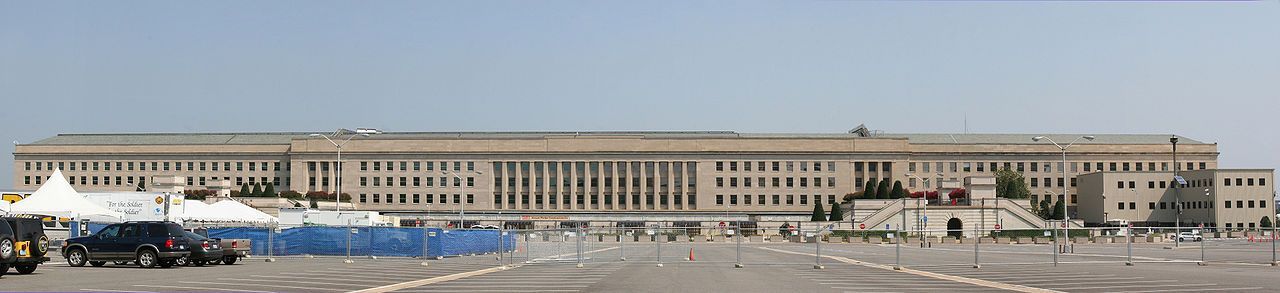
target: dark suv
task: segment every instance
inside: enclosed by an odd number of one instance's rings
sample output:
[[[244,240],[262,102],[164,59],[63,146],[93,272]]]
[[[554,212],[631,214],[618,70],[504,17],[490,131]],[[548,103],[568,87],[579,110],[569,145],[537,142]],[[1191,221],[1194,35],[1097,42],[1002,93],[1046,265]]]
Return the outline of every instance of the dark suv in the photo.
[[[10,266],[14,267],[19,274],[29,274],[35,271],[39,264],[49,260],[46,255],[50,242],[44,233],[43,224],[39,218],[25,217],[5,217],[0,219],[0,275],[5,274]]]
[[[79,267],[87,263],[96,267],[105,265],[107,261],[135,261],[140,267],[149,268],[157,266],[168,268],[173,265],[177,259],[189,255],[188,244],[182,228],[178,223],[158,221],[141,221],[114,224],[108,225],[95,234],[88,236],[66,239],[62,253],[72,267]]]

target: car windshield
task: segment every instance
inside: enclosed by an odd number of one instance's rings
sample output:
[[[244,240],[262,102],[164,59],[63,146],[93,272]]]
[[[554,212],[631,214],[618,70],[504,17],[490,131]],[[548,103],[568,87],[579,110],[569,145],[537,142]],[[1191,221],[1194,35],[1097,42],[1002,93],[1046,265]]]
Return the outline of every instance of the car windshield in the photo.
[[[184,235],[189,238],[201,241],[206,240],[207,238],[195,233],[187,231],[184,231]]]

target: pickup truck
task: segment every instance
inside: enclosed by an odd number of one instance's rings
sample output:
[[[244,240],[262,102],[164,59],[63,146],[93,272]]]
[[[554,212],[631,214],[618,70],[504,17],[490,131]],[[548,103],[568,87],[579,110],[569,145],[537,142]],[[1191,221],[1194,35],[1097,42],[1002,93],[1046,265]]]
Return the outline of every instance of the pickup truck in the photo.
[[[250,255],[252,241],[249,239],[233,239],[213,238],[208,236],[208,232],[206,228],[196,228],[194,229],[189,229],[195,234],[218,241],[218,246],[222,248],[222,259],[210,262],[215,264],[219,263],[228,265],[236,263],[239,259]]]

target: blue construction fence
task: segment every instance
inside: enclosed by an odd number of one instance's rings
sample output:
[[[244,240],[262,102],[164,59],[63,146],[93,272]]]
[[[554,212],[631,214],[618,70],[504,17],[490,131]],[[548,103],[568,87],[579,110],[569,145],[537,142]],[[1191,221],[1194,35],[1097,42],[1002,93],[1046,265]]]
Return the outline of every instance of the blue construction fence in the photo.
[[[423,255],[423,239],[427,242],[427,257],[493,253],[498,252],[501,245],[503,253],[512,251],[516,242],[514,232],[501,237],[503,243],[499,243],[499,230],[479,229],[456,229],[396,227],[345,227],[309,226],[281,229],[268,236],[272,229],[267,227],[240,227],[208,228],[208,234],[210,238],[251,239],[251,255],[266,255],[269,246],[273,255],[293,255],[342,256],[346,255],[349,242],[351,255],[360,256],[383,256],[418,257]],[[90,233],[96,233],[108,224],[98,223],[88,223]],[[72,226],[73,231],[79,230]]]

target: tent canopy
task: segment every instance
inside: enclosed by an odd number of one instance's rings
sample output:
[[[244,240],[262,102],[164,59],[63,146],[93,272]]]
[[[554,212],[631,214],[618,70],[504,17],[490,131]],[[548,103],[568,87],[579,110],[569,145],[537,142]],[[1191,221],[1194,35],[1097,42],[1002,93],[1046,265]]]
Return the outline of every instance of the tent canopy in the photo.
[[[224,200],[210,205],[208,210],[228,218],[232,221],[245,222],[256,222],[277,223],[278,219],[249,206],[234,200]]]
[[[31,214],[95,220],[114,221],[120,221],[124,215],[93,203],[81,196],[66,180],[60,170],[55,170],[48,180],[36,191],[22,200],[12,204],[10,212],[16,214]]]
[[[201,201],[195,200],[189,200],[184,202],[184,210],[180,218],[185,221],[217,222],[220,221],[231,221],[232,219],[217,211],[209,205]]]

